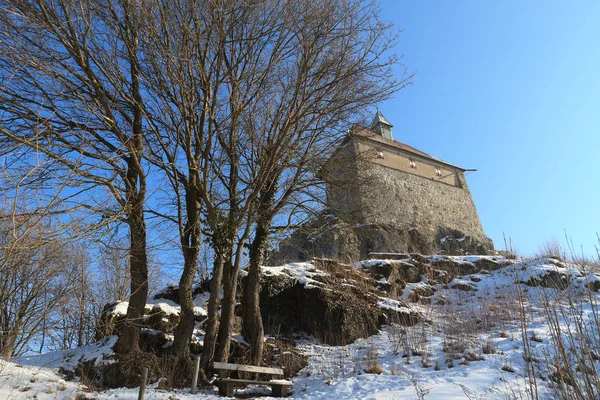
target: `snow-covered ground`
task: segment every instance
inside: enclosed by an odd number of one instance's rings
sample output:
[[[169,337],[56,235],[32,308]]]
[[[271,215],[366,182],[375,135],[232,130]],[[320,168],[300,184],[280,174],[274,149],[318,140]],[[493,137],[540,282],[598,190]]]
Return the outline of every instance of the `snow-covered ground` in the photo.
[[[551,304],[556,307],[559,323],[564,327],[575,322],[568,317],[575,314],[593,326],[597,294],[587,291],[585,284],[594,283],[599,278],[550,259],[518,261],[490,273],[481,273],[457,278],[447,285],[437,284],[435,294],[426,302],[415,303],[410,306],[424,314],[425,321],[411,327],[386,326],[376,335],[345,346],[327,346],[306,339],[297,341],[299,348],[309,357],[309,365],[294,378],[295,390],[292,399],[493,399],[527,398],[529,386],[527,367],[533,365],[539,398],[554,398],[550,377],[553,372],[554,347],[550,338],[551,327],[545,315],[545,305]],[[137,399],[137,389],[114,389],[92,393],[82,383],[66,381],[58,371],[59,367],[71,368],[79,362],[110,353],[115,337],[97,344],[70,351],[25,357],[8,362],[0,361],[0,399],[36,398],[41,399]],[[194,395],[185,390],[167,392],[152,384],[147,390],[146,399],[218,399],[215,389],[205,389]],[[270,269],[273,275],[284,273],[296,277],[309,288],[313,284],[312,275],[321,273],[308,264],[294,264],[288,268]],[[566,277],[570,286],[567,290],[533,287],[518,282],[538,281],[551,273]],[[381,298],[380,307],[398,308],[398,300],[407,299],[409,292],[426,283],[408,284],[399,299]],[[254,394],[266,399],[270,391],[266,388],[255,388],[235,392],[250,397]],[[458,262],[475,262],[478,257],[461,257]],[[164,311],[175,305],[160,301]],[[593,367],[600,371],[600,363],[596,362]]]

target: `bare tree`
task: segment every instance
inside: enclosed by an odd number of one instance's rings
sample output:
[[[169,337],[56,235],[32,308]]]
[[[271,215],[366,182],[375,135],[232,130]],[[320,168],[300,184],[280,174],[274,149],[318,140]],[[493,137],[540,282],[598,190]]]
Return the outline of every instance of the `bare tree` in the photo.
[[[0,137],[28,146],[78,176],[69,183],[80,191],[88,209],[96,211],[104,219],[114,219],[126,222],[130,233],[131,293],[125,328],[115,349],[120,352],[138,351],[139,327],[147,297],[147,277],[146,226],[144,214],[147,187],[143,153],[143,92],[140,76],[139,34],[141,15],[145,9],[140,2],[125,0],[114,2],[95,0],[49,0],[39,1],[8,0],[3,3],[0,15],[0,108]]]
[[[61,257],[61,263],[67,276],[59,283],[65,287],[69,287],[69,297],[62,302],[60,308],[45,316],[43,336],[40,342],[40,352],[47,350],[63,350],[86,345],[94,340],[97,310],[97,304],[95,300],[94,282],[90,257],[90,253],[82,243],[69,241],[64,247]],[[46,336],[50,340],[47,344]]]
[[[174,349],[180,355],[186,354],[193,326],[191,275],[197,266],[201,223],[205,229],[215,256],[203,361],[206,366],[211,359],[227,360],[239,270],[244,261],[243,250],[252,234],[251,265],[244,295],[245,331],[253,340],[253,359],[258,362],[262,349],[262,327],[258,305],[259,268],[273,218],[291,203],[301,204],[315,181],[315,172],[349,122],[368,106],[384,99],[407,82],[409,76],[395,82],[390,72],[396,58],[383,59],[395,40],[389,26],[378,21],[376,8],[358,1],[318,1],[301,3],[290,1],[200,3],[177,1],[163,4],[150,24],[143,44],[149,48],[144,71],[155,99],[146,105],[146,113],[154,131],[152,146],[154,164],[164,169],[174,190],[176,210],[172,219],[179,228],[185,263],[180,283],[181,321],[176,334]],[[217,314],[221,281],[223,288],[220,319]]]
[[[264,176],[264,185],[252,186],[255,202],[247,222],[254,225],[254,235],[251,245],[248,274],[245,280],[243,300],[243,333],[251,345],[252,363],[259,364],[262,358],[263,330],[259,304],[259,290],[260,270],[273,219],[289,205],[298,205],[312,197],[311,186],[319,183],[318,172],[330,155],[351,121],[361,117],[368,107],[387,98],[410,81],[412,75],[406,74],[399,80],[394,79],[390,69],[398,59],[383,57],[395,42],[390,25],[379,22],[376,7],[356,1],[336,2],[311,3],[296,10],[299,19],[292,22],[294,50],[289,61],[276,74],[271,97],[259,100],[260,105],[251,117],[252,123],[246,133],[257,138],[254,150],[257,176]]]
[[[62,229],[58,223],[46,216],[43,220],[36,216],[23,212],[9,218],[6,213],[0,213],[0,258],[2,265],[0,272],[0,355],[8,359],[31,349],[32,340],[40,338],[43,342],[43,333],[48,329],[50,316],[70,301],[74,292],[71,273],[63,262],[67,256],[65,241],[56,238],[57,231]]]

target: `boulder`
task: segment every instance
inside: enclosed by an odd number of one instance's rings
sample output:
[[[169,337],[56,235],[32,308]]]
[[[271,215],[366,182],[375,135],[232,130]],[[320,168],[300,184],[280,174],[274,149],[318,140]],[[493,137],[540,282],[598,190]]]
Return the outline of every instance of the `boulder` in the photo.
[[[374,261],[363,264],[363,268],[377,280],[384,278],[388,282],[394,284],[413,283],[420,282],[425,271],[423,265],[415,262],[405,261],[397,261],[383,260],[381,261]]]
[[[117,314],[113,312],[117,306],[118,302],[113,302],[105,305],[98,321],[95,328],[95,340],[100,340],[106,337],[120,334],[120,328],[122,324],[125,319],[125,315]]]
[[[343,345],[351,343],[357,339],[370,336],[378,332],[380,326],[379,317],[382,313],[363,293],[357,293],[349,287],[344,287],[343,290],[318,287],[307,289],[303,284],[296,282],[286,288],[274,290],[264,286],[265,290],[261,290],[261,310],[266,333],[290,335],[299,332],[304,332],[316,338],[325,344],[336,345]]]
[[[481,258],[472,263],[480,270],[493,271],[494,271],[504,267],[506,265],[503,265],[497,262],[487,258]]]
[[[534,287],[552,288],[562,290],[566,289],[570,283],[570,278],[565,272],[557,270],[548,270],[544,275],[538,276],[532,276],[529,280],[520,282],[526,285]]]
[[[172,301],[179,304],[179,287],[174,285],[169,285],[164,288],[154,295],[153,299],[164,299]],[[209,292],[210,288],[210,280],[204,280],[199,284],[194,286],[192,290],[192,297],[195,297],[202,293]]]
[[[478,267],[470,263],[464,262],[458,262],[448,258],[441,258],[443,259],[436,260],[431,263],[431,267],[435,269],[444,271],[453,276],[457,276],[468,275],[476,273],[480,270]]]
[[[274,275],[263,274],[261,278],[261,289],[260,298],[262,315],[266,333],[291,336],[295,333],[303,332],[316,338],[323,343],[333,345],[343,345],[351,343],[360,338],[365,338],[378,332],[382,324],[392,321],[408,325],[414,324],[420,320],[420,313],[412,312],[404,306],[385,308],[379,307],[381,293],[368,284],[359,280],[353,281],[318,275],[311,277],[320,279],[308,287],[293,278],[282,274]]]
[[[472,284],[472,283],[468,281],[459,280],[455,280],[451,282],[448,285],[449,288],[464,291],[476,291],[477,287]]]
[[[472,254],[487,255],[493,253],[493,243],[490,238],[485,237],[481,240],[478,240],[458,230],[446,227],[439,227],[437,234],[437,239],[441,253],[448,255],[463,255]]]
[[[589,274],[586,280],[586,287],[590,290],[596,292],[600,291],[600,280],[598,276],[594,274]]]
[[[308,357],[297,349],[296,345],[293,341],[282,339],[276,339],[270,338],[265,341],[263,360],[263,365],[268,366],[279,367],[284,370],[284,378],[288,379],[298,374],[298,372],[308,365]]]

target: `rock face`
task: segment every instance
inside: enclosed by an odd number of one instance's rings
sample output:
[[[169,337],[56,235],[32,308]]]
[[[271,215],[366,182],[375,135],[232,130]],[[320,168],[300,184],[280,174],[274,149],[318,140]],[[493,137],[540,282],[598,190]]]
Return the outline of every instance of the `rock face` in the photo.
[[[532,276],[529,280],[521,282],[529,286],[536,287],[551,288],[563,290],[567,288],[571,282],[571,280],[568,274],[561,270],[549,270],[544,274],[540,276]]]
[[[392,320],[403,325],[413,325],[421,319],[419,313],[412,311],[407,307],[396,310],[379,307],[380,296],[386,296],[385,292],[377,289],[379,283],[367,274],[361,274],[354,271],[349,266],[346,273],[340,272],[312,276],[309,283],[303,283],[293,276],[270,275],[267,266],[261,280],[261,307],[266,333],[287,335],[303,332],[316,338],[325,344],[336,345],[349,344],[359,338],[364,338],[375,334],[383,324]]]
[[[148,330],[160,332],[164,334],[172,334],[179,321],[179,314],[167,314],[157,306],[154,307],[145,309],[144,318],[141,328]],[[125,315],[123,314],[114,312],[118,303],[113,303],[105,306],[96,327],[95,338],[99,340],[105,337],[113,335],[118,335],[121,333],[122,325]]]
[[[332,216],[323,216],[293,233],[288,239],[281,244],[278,251],[272,254],[269,261],[271,265],[285,262],[302,261],[315,257],[320,258],[333,258],[346,262],[350,262],[368,258],[370,253],[419,253],[424,254],[441,253],[449,255],[479,254],[484,255],[493,251],[493,244],[488,238],[477,240],[454,229],[442,228],[434,232],[424,232],[408,225],[380,223],[352,224],[339,220]]]

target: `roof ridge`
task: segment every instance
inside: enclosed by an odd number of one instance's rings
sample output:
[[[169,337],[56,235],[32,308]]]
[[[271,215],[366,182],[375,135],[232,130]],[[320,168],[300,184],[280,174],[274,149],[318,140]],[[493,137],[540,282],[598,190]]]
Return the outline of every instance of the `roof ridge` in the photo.
[[[401,150],[407,151],[416,155],[460,169],[464,171],[466,169],[450,163],[417,149],[407,144],[393,139],[389,139],[384,137],[380,135],[368,128],[363,127],[358,125],[356,125],[350,130],[349,134],[356,135],[370,139],[374,141],[389,145],[393,147],[397,148]]]

